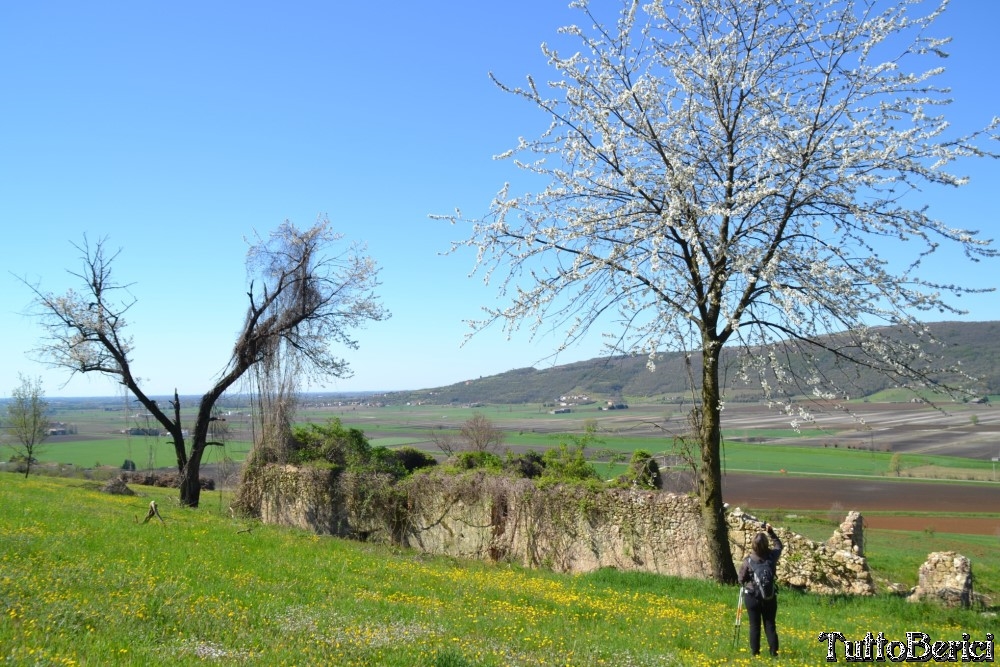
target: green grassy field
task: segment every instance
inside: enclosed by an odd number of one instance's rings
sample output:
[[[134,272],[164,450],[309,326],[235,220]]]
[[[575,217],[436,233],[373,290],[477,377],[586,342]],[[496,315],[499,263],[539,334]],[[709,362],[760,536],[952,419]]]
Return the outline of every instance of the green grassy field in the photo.
[[[633,450],[642,449],[657,455],[672,453],[673,435],[656,430],[633,434],[635,426],[666,418],[673,428],[680,428],[682,408],[646,404],[615,413],[598,411],[595,405],[574,413],[552,415],[545,406],[486,406],[481,409],[454,406],[400,405],[386,407],[346,406],[300,410],[299,423],[320,422],[339,417],[347,426],[363,429],[374,445],[393,447],[411,445],[433,450],[433,437],[444,434],[457,435],[458,427],[475,412],[481,412],[506,432],[507,446],[542,450],[579,437],[585,424],[592,421],[599,428],[586,453],[607,478],[622,472],[624,465],[607,465],[603,452],[616,452],[626,461]],[[819,430],[798,431],[765,425],[754,428],[733,428],[724,430],[723,463],[726,471],[801,474],[895,476],[894,462],[902,476],[964,480],[992,480],[996,474],[994,462],[957,456],[904,453],[895,461],[889,451],[849,449]],[[138,469],[171,468],[176,464],[173,449],[165,437],[127,436],[121,433],[128,426],[149,426],[124,410],[60,409],[53,419],[73,424],[77,431],[77,441],[46,442],[36,455],[40,462],[91,468],[103,466],[120,467],[127,458],[135,462]],[[248,411],[236,409],[226,420],[231,429],[224,448],[208,448],[205,463],[243,462],[249,450],[250,433]],[[181,417],[191,418],[191,407]],[[781,443],[794,438],[795,446]]]
[[[103,495],[96,485],[74,480],[0,474],[0,663],[15,665],[361,665],[416,666],[519,665],[608,666],[754,664],[747,653],[745,626],[738,649],[732,646],[736,590],[709,582],[609,571],[575,576],[438,557],[232,519],[225,493],[204,494],[201,509],[180,509],[171,490],[138,487],[139,497]],[[825,645],[817,641],[819,631],[838,631],[858,640],[870,631],[894,640],[915,629],[937,639],[960,640],[963,631],[981,640],[997,621],[974,611],[947,611],[885,595],[869,599],[816,596],[784,591],[780,602],[781,665],[824,665]],[[998,572],[998,550],[980,538],[884,535],[871,530],[872,568],[892,581],[913,572],[929,551],[946,546],[965,551],[976,548],[975,571]],[[152,499],[158,500],[165,522],[139,523]],[[803,519],[820,529],[822,519]]]
[[[155,438],[145,442],[130,442],[121,437],[96,440],[85,440],[44,444],[36,458],[42,462],[58,463],[86,468],[108,466],[121,466],[126,459],[133,461],[139,469],[154,468],[170,468],[176,466],[176,457],[173,446],[164,438]],[[233,461],[243,461],[249,450],[249,442],[229,442],[224,450],[213,447],[206,450],[206,463],[219,462],[224,456]]]
[[[426,405],[356,408],[313,409],[300,413],[300,418],[318,422],[337,416],[347,425],[364,430],[375,444],[428,446],[436,435],[456,435],[462,422],[476,412],[482,413],[506,432],[506,445],[540,450],[579,438],[588,422],[597,426],[595,441],[587,450],[592,460],[602,449],[620,453],[626,458],[635,449],[643,449],[656,455],[672,453],[675,434],[684,428],[684,409],[676,406],[638,404],[628,411],[598,411],[596,406],[586,406],[569,414],[552,414],[541,406],[486,406],[475,409],[465,407]],[[857,441],[841,442],[836,433],[821,429],[778,428],[771,424],[726,428],[724,423],[723,465],[730,471],[776,472],[783,470],[790,474],[869,475],[878,476],[893,475],[893,453],[887,450],[892,435],[880,434],[879,448],[862,447]],[[993,464],[987,459],[961,456],[903,452],[898,460],[901,476],[989,480],[993,475]],[[914,416],[926,415],[931,409],[918,406],[913,408]],[[848,418],[839,428],[854,431],[856,424]],[[664,425],[670,430],[649,427],[653,423]],[[953,408],[960,413],[969,406]]]
[[[732,442],[724,446],[724,468],[731,473],[741,471],[775,473],[783,470],[790,475],[803,474],[883,476],[896,476],[892,469],[892,454],[848,449],[745,444]],[[40,462],[87,468],[118,467],[130,457],[140,470],[151,468],[173,468],[176,461],[172,446],[161,438],[152,446],[130,446],[123,438],[47,444],[42,447],[37,457]],[[952,478],[958,480],[991,479],[991,463],[961,457],[908,454],[899,458],[900,476]],[[604,436],[588,449],[587,454],[603,476],[610,478],[625,471],[626,463],[610,464],[597,460],[597,455],[606,458],[606,452],[618,452],[625,463],[633,450],[644,449],[656,455],[670,453],[670,449],[661,449],[664,443],[645,438]],[[573,439],[561,434],[512,434],[507,438],[506,445],[527,447],[541,451]],[[243,462],[249,451],[249,442],[228,442],[225,449],[209,448],[203,463]],[[383,435],[372,439],[372,445],[391,447],[428,444],[423,438]]]

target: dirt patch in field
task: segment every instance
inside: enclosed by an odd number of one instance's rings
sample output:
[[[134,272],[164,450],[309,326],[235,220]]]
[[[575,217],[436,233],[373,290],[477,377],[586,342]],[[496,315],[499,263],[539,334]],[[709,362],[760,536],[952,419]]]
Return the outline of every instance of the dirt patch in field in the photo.
[[[930,516],[926,517],[914,516],[893,516],[865,515],[865,526],[872,528],[894,530],[917,531],[982,535],[992,535],[1000,537],[1000,518],[975,518]]]
[[[798,510],[828,510],[844,514],[851,510],[861,511],[869,527],[905,530],[931,529],[935,531],[1000,536],[1000,519],[939,516],[930,517],[912,516],[880,516],[867,513],[877,511],[949,513],[997,512],[1000,508],[1000,484],[953,484],[890,480],[808,477],[764,476],[739,474],[728,474],[723,480],[724,498],[733,507]]]

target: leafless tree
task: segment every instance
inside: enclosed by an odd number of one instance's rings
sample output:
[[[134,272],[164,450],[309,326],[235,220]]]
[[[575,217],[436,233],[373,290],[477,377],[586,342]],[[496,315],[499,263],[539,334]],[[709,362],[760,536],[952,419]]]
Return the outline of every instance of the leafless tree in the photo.
[[[447,432],[441,429],[437,429],[432,433],[431,438],[433,444],[443,453],[447,456],[451,456],[462,449],[460,441],[453,433]]]
[[[495,453],[499,452],[505,440],[505,433],[486,417],[480,413],[475,413],[460,426],[458,434],[439,430],[435,431],[432,435],[432,441],[439,450],[449,456],[462,451],[487,451]]]
[[[505,438],[504,432],[485,416],[480,413],[476,413],[464,422],[460,428],[460,436],[464,442],[467,450],[472,451],[487,451],[495,453],[501,449]]]
[[[199,469],[206,447],[211,445],[209,428],[217,400],[249,370],[280,355],[294,357],[304,378],[349,377],[349,363],[331,353],[331,342],[353,349],[358,345],[349,332],[371,321],[379,321],[389,317],[374,293],[378,283],[378,267],[359,245],[339,246],[342,236],[333,232],[327,219],[322,219],[304,232],[287,221],[267,238],[257,238],[248,252],[247,267],[250,277],[246,315],[227,364],[213,386],[201,397],[189,443],[181,422],[181,403],[176,390],[168,408],[147,396],[132,368],[133,341],[126,333],[126,315],[135,302],[126,286],[117,282],[112,275],[113,264],[120,251],[109,252],[105,238],[92,245],[86,239],[77,248],[81,251],[82,271],[70,273],[81,281],[84,290],[55,295],[23,280],[32,289],[37,310],[47,335],[38,351],[43,359],[74,374],[99,373],[120,381],[170,434],[180,475],[180,502],[186,506],[198,506],[200,496]]]
[[[46,415],[47,407],[40,378],[31,379],[19,374],[20,385],[13,390],[7,406],[7,414],[8,446],[25,461],[25,478],[29,475],[31,466],[40,447],[49,435],[49,421]]]

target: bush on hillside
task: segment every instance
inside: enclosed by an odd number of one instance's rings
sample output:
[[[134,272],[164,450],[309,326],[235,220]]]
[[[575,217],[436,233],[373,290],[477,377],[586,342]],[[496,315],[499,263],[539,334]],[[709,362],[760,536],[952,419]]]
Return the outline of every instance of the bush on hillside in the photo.
[[[387,474],[396,479],[400,479],[419,469],[436,465],[437,461],[430,455],[411,447],[406,447],[395,450],[382,446],[372,447],[363,431],[353,428],[345,428],[338,418],[334,418],[323,424],[311,424],[293,428],[289,462],[297,465],[322,463],[344,470]]]
[[[438,464],[437,460],[431,455],[416,448],[407,446],[394,450],[394,454],[399,460],[408,474],[420,469],[432,467]]]
[[[503,465],[503,471],[507,474],[517,477],[529,479],[535,479],[541,477],[545,470],[545,463],[541,454],[532,450],[521,454],[512,454],[509,451]]]
[[[663,479],[656,461],[648,451],[642,450],[635,450],[632,455],[627,472],[619,476],[615,481],[615,486],[623,488],[635,488],[651,490],[661,490],[663,486]]]
[[[344,428],[339,418],[333,418],[325,424],[310,424],[293,428],[289,452],[289,462],[295,464],[322,461],[342,467],[355,467],[367,465],[371,458],[372,448],[363,431],[353,428]]]
[[[491,452],[479,450],[477,451],[466,451],[460,452],[454,456],[451,460],[454,466],[460,470],[468,470],[481,469],[499,472],[503,467],[503,463],[499,456]]]
[[[585,458],[585,446],[581,444],[570,446],[565,443],[561,443],[558,447],[547,450],[542,457],[545,467],[541,480],[547,483],[595,481],[599,481],[600,477],[594,467]]]

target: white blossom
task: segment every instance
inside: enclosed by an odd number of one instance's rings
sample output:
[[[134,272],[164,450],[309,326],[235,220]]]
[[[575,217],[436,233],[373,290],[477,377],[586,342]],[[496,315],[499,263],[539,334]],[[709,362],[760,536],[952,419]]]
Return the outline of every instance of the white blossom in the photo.
[[[546,181],[543,190],[516,196],[504,188],[483,219],[445,218],[472,226],[466,245],[477,249],[477,269],[498,282],[501,299],[473,324],[475,331],[499,321],[507,330],[564,328],[567,345],[595,327],[609,331],[610,352],[700,351],[706,424],[719,419],[721,395],[718,361],[723,353],[738,354],[741,365],[733,377],[759,382],[768,401],[784,406],[797,425],[812,419],[790,403],[801,380],[807,393],[825,401],[848,395],[848,375],[817,371],[818,359],[838,365],[864,364],[903,384],[934,383],[937,356],[923,352],[936,344],[918,321],[922,313],[962,313],[949,299],[986,289],[939,283],[921,276],[922,260],[942,247],[959,247],[971,262],[995,258],[998,250],[974,230],[956,229],[929,215],[918,192],[933,186],[961,186],[967,179],[948,170],[959,158],[997,158],[983,145],[995,136],[997,124],[963,133],[950,126],[944,113],[951,93],[937,84],[946,39],[933,31],[946,2],[928,11],[923,0],[769,0],[721,3],[716,0],[622,0],[617,20],[600,20],[587,2],[574,2],[588,20],[563,32],[578,42],[569,56],[542,45],[554,74],[547,87],[497,85],[536,106],[552,120],[538,139],[521,139],[507,158]],[[900,268],[880,251],[899,240],[914,250],[912,261]],[[808,367],[789,367],[790,352]]]

